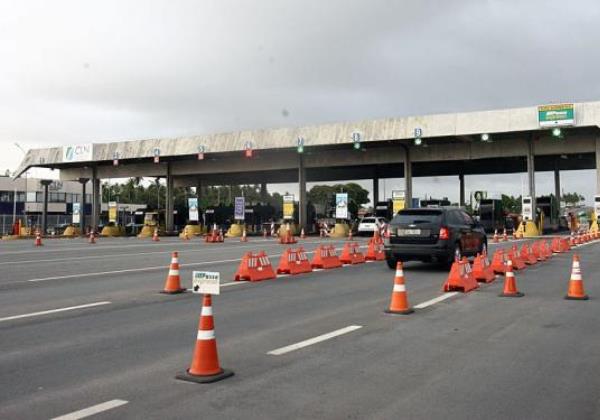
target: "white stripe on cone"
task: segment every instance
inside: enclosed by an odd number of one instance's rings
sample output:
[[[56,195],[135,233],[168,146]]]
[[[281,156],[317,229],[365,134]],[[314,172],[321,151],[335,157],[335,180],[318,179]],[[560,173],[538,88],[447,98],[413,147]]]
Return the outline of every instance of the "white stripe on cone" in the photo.
[[[203,316],[212,316],[213,314],[213,312],[212,307],[202,307],[201,314]]]
[[[197,340],[211,340],[215,339],[215,335],[214,330],[207,330],[209,331],[202,330],[198,330],[197,336]]]
[[[406,290],[406,286],[402,284],[394,284],[393,291],[396,292],[405,292]]]
[[[174,270],[170,269],[169,272],[168,276],[179,276],[179,270]]]
[[[402,277],[404,276],[403,271],[404,270],[396,270],[396,272],[395,276],[398,277]]]

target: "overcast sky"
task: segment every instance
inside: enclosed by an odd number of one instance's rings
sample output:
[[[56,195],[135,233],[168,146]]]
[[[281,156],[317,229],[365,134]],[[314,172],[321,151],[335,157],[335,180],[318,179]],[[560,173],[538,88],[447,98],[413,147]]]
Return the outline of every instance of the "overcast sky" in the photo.
[[[600,1],[578,1],[483,1],[286,0],[192,1],[56,1],[0,1],[0,141],[4,147],[0,157],[0,170],[16,168],[23,154],[12,144],[16,141],[25,148],[52,146],[77,142],[95,142],[184,135],[245,129],[302,125],[338,121],[535,105],[555,101],[600,100],[600,53]],[[521,194],[521,175],[467,178],[467,191],[485,186],[490,191]],[[425,178],[416,181],[414,195],[435,194],[459,197],[455,178]],[[563,189],[581,191],[589,201],[594,193],[593,171],[563,173]],[[552,176],[539,174],[536,185],[540,193],[553,191]],[[398,179],[386,181],[387,193],[400,185]]]

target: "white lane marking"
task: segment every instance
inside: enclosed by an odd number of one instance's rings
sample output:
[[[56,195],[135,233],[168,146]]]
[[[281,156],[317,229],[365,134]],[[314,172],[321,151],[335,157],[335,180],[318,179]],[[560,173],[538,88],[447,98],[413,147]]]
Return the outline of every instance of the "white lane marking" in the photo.
[[[91,277],[116,274],[161,270],[165,269],[165,266],[154,266],[152,267],[148,267],[132,269],[115,270],[102,272],[73,274],[69,275],[48,277],[23,280],[16,282],[39,282],[43,281],[67,279],[85,277]],[[236,259],[218,260],[200,262],[196,263],[179,264],[180,267],[190,267],[207,265],[241,261],[241,257]],[[270,255],[269,258],[273,259],[281,256],[281,254]],[[313,251],[306,251],[307,256],[315,252]],[[360,247],[366,247],[365,245]]]
[[[362,326],[352,325],[326,334],[325,334],[309,339],[287,346],[270,351],[266,354],[273,355],[281,355],[315,344],[334,338],[341,335],[349,333],[362,328]]]
[[[88,417],[99,413],[119,407],[128,403],[128,401],[116,399],[102,403],[80,410],[51,419],[52,420],[76,420]]]
[[[112,303],[109,301],[100,301],[102,302],[97,302],[75,306],[56,309],[42,311],[31,313],[0,318],[0,322],[12,320],[32,317],[50,314],[68,311],[82,309],[90,308],[105,305]]]
[[[458,292],[449,292],[430,300],[421,303],[414,306],[415,309],[422,309],[443,301],[458,294]]]
[[[29,260],[3,261],[0,265],[21,264],[29,264],[55,262],[90,260],[96,260],[109,259],[117,257],[124,257],[142,255],[171,254],[173,251],[165,251],[139,252],[128,254],[118,254],[96,255],[77,257],[59,258],[40,260],[41,259]],[[203,253],[215,251],[223,252],[223,249],[206,246],[202,246],[202,248],[188,249],[180,250],[178,254],[183,254],[195,252],[201,252]],[[65,251],[82,251],[81,247],[79,248],[54,249],[46,250],[50,252]],[[255,247],[255,245],[236,245],[227,249],[242,249]],[[22,252],[2,252],[2,255],[18,254],[19,255],[37,251],[24,251]],[[281,245],[277,243],[270,243],[266,246],[280,247]],[[302,242],[305,244],[323,244],[323,242],[316,242]],[[137,246],[157,246],[153,244],[154,245],[134,245]],[[122,246],[116,248],[127,248],[132,246]],[[99,247],[95,247],[93,248],[89,248],[90,250],[99,249]],[[181,245],[177,241],[172,244]],[[102,247],[107,249],[107,246]]]
[[[154,266],[150,267],[131,269],[126,269],[101,272],[89,273],[84,273],[69,275],[49,277],[43,278],[31,279],[25,280],[28,282],[38,282],[52,280],[66,279],[84,277],[102,276],[103,275],[118,274],[134,272],[139,272],[159,270],[165,269],[165,266]],[[201,262],[197,263],[179,264],[180,267],[193,266],[198,266],[223,263],[240,261],[239,257],[238,259],[234,259],[211,261]]]
[[[55,252],[78,251],[87,250],[92,251],[107,248],[113,249],[118,248],[155,247],[162,245],[181,245],[186,246],[199,245],[203,248],[180,251],[183,252],[193,252],[197,251],[208,252],[214,251],[222,252],[224,248],[216,247],[212,244],[206,244],[202,241],[190,241],[186,242],[180,241],[168,241],[168,242],[144,244],[121,245],[114,243],[104,245],[86,246],[87,242],[81,242],[81,246],[74,248],[65,248],[59,246],[55,248],[43,248],[43,254]],[[23,251],[5,251],[1,253],[2,256],[9,255],[35,254],[39,255],[41,250],[27,250]],[[301,244],[332,244],[342,242],[344,240],[336,240],[332,241],[305,241]],[[240,244],[231,246],[225,249],[237,249],[250,248],[256,245],[238,243]],[[274,241],[265,245],[267,246],[280,246],[282,245]],[[58,261],[71,260],[71,258],[56,260]],[[15,263],[27,262],[29,261],[15,261]],[[172,251],[161,251],[165,253],[169,253]],[[36,262],[39,260],[33,260],[30,262]],[[97,256],[101,258],[106,256]],[[118,254],[121,255],[128,255],[126,254]],[[227,245],[231,243],[230,241]]]

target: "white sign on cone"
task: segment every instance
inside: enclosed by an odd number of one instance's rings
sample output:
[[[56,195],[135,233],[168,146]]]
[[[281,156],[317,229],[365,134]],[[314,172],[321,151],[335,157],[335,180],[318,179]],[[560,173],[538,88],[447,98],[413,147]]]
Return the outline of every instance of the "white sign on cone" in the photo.
[[[203,294],[218,295],[220,294],[220,272],[193,271],[192,285],[192,289],[193,293]]]

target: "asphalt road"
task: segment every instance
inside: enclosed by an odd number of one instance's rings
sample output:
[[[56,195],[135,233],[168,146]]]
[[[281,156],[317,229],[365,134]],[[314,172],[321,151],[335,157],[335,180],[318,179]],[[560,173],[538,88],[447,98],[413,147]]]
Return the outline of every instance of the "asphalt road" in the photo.
[[[45,247],[33,248],[31,241],[0,241],[0,419],[46,419],[83,410],[102,411],[93,418],[183,419],[188,418],[262,419],[319,418],[346,419],[378,418],[471,419],[600,419],[600,324],[599,245],[595,242],[578,248],[589,302],[563,300],[569,277],[572,252],[516,273],[518,288],[526,294],[522,299],[499,298],[502,278],[469,294],[444,295],[440,290],[448,272],[431,265],[407,262],[405,272],[410,302],[425,307],[408,316],[384,315],[392,290],[393,272],[383,263],[372,263],[254,283],[230,281],[244,252],[264,249],[276,264],[284,246],[252,237],[249,243],[204,244],[198,240],[188,242],[166,238],[157,243],[135,239],[101,239],[93,246],[82,239],[45,241]],[[191,287],[191,270],[221,271],[224,288],[213,304],[221,366],[234,370],[235,376],[214,384],[194,384],[175,380],[174,375],[190,365],[202,299],[191,293],[172,296],[160,294],[173,250],[179,251],[183,286]],[[342,329],[340,336],[279,355],[268,354],[274,350]],[[309,252],[318,245],[318,237],[301,241]],[[440,296],[445,299],[431,305],[426,302]]]

